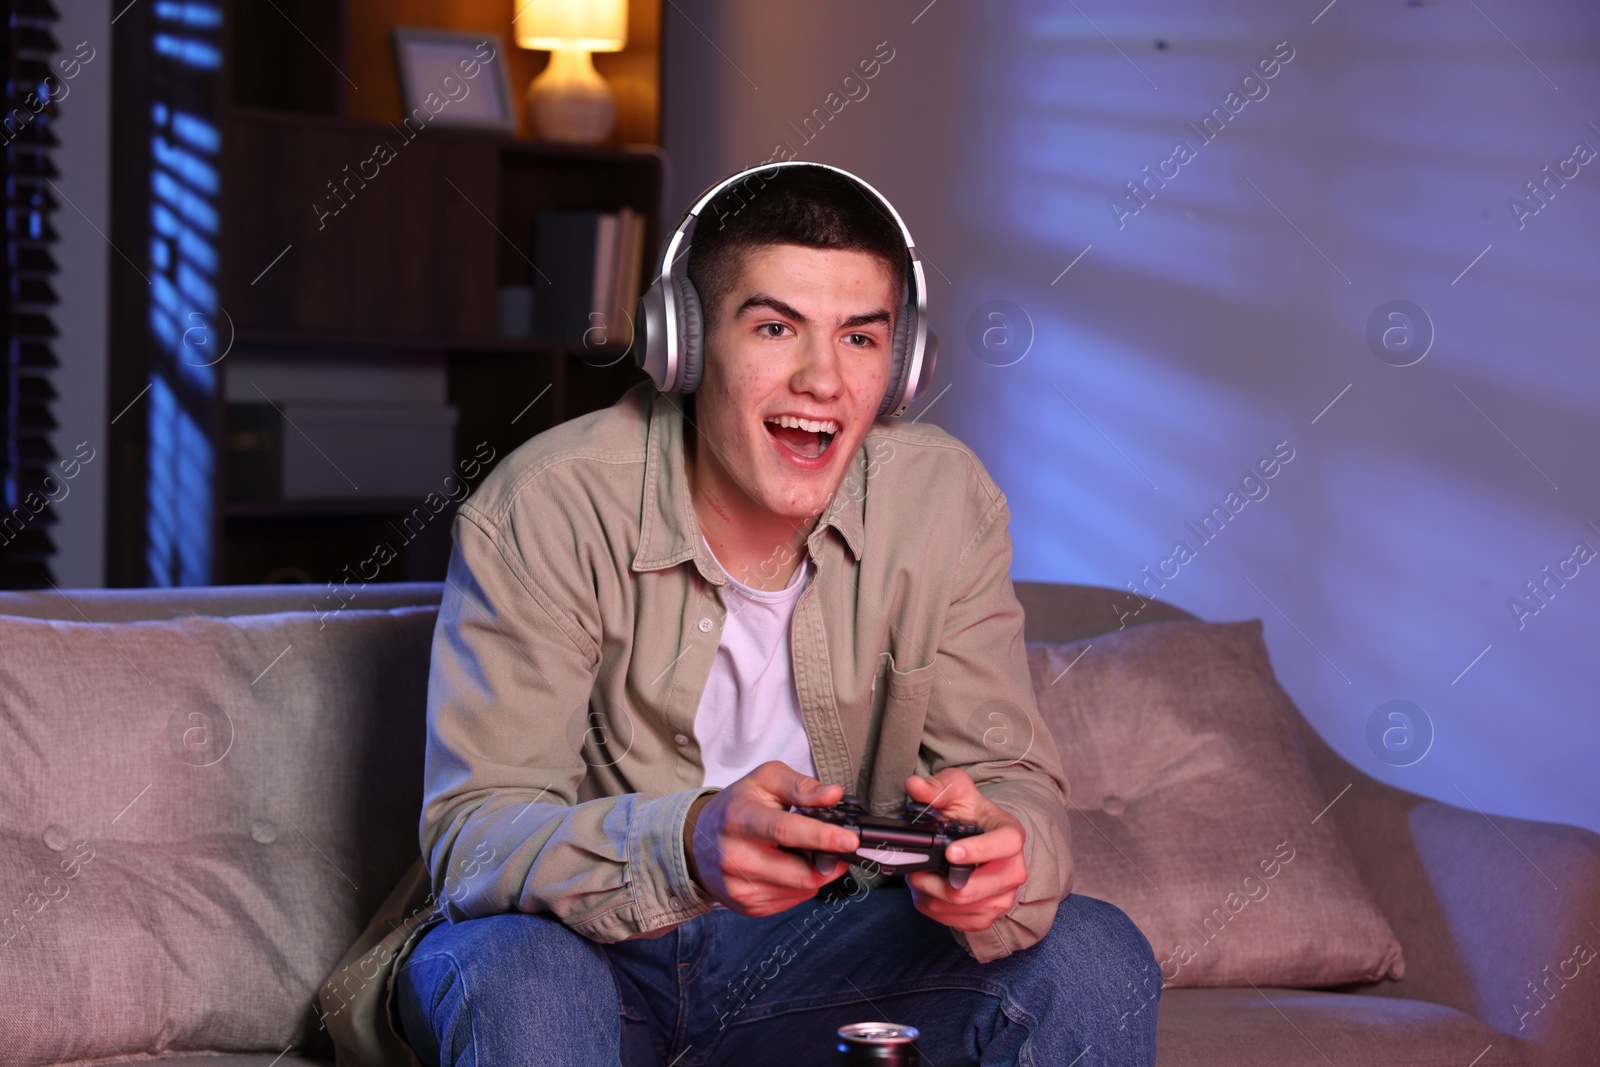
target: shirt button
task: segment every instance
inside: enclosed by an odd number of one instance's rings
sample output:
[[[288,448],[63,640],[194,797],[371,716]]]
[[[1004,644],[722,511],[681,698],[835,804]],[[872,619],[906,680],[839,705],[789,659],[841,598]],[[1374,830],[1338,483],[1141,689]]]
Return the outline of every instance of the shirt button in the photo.
[[[689,744],[689,738],[684,734],[680,733],[675,736],[674,740],[680,746]]]
[[[670,898],[669,902],[672,909],[675,910],[681,910],[682,905],[680,899],[675,896]]]
[[[713,621],[708,617],[704,617],[699,620],[698,625],[699,630],[704,633],[710,632],[713,626]]]

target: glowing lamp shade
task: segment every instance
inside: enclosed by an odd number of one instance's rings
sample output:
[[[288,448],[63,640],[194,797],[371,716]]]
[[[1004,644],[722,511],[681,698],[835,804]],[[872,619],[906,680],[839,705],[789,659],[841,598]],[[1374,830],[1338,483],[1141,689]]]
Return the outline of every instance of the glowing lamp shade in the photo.
[[[615,122],[615,105],[611,89],[592,66],[592,51],[619,51],[626,45],[627,0],[513,0],[514,34],[519,47],[551,51],[549,66],[527,87],[526,104],[529,122],[536,135],[544,139],[573,143],[600,143],[609,138]]]
[[[518,45],[528,49],[555,50],[565,48],[576,48],[591,52],[620,50],[626,45],[627,0],[514,0],[514,31]]]

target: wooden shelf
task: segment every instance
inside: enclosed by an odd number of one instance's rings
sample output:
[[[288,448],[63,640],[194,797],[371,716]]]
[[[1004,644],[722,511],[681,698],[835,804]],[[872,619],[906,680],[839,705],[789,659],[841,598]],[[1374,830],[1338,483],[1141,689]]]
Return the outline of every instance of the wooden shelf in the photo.
[[[651,157],[661,157],[661,150],[653,145],[590,146],[565,144],[524,137],[508,139],[505,145],[507,159],[519,160],[526,159],[538,162],[565,160],[622,164],[641,164]]]
[[[415,499],[350,497],[321,499],[247,501],[227,501],[221,506],[224,519],[275,518],[370,515],[374,516],[405,515],[422,504],[421,496]]]
[[[616,345],[588,347],[567,342],[509,338],[495,338],[481,342],[475,341],[454,343],[448,346],[449,351],[456,354],[489,353],[524,353],[530,355],[543,355],[574,360],[587,366],[608,367],[626,361],[630,356],[632,346]]]
[[[633,209],[646,219],[641,285],[650,281],[663,230],[665,156],[658,149],[660,0],[631,0],[629,49],[595,61],[618,95],[617,144],[577,146],[436,124],[403,129],[389,33],[400,25],[500,32],[515,97],[546,58],[510,44],[511,5],[501,0],[280,0],[274,5],[223,0],[224,24],[209,33],[225,59],[215,70],[174,66],[153,44],[164,26],[147,4],[131,8],[115,29],[113,241],[126,250],[156,248],[155,217],[165,226],[160,258],[172,290],[179,267],[214,285],[216,309],[227,313],[237,346],[255,349],[251,359],[303,362],[322,350],[365,367],[386,360],[443,367],[447,403],[457,408],[455,454],[466,458],[486,444],[501,458],[534,434],[610,403],[644,376],[626,348],[496,336],[496,287],[530,284],[534,222],[544,211]],[[112,392],[137,399],[158,377],[211,451],[212,486],[203,521],[184,528],[185,581],[209,560],[213,580],[250,582],[297,568],[319,581],[362,556],[416,500],[225,501],[224,394],[218,377],[177,373],[149,323],[160,316],[142,254],[132,270],[113,269]],[[128,418],[113,426],[108,578],[115,586],[178,581],[176,563],[152,562],[151,515],[167,504],[152,497],[159,452],[148,437],[149,418]],[[174,99],[220,134],[208,196],[185,199],[208,223],[205,256],[179,264],[197,246],[178,242],[151,177],[166,164],[154,153],[153,103]],[[391,571],[409,579],[441,577],[450,546],[443,514]],[[176,172],[162,177],[166,188],[189,179]]]
[[[538,162],[589,162],[624,165],[637,164],[660,154],[661,150],[652,144],[584,145],[547,141],[521,135],[513,136],[489,130],[439,125],[426,127],[420,135],[491,143],[500,148],[508,158]],[[399,117],[391,122],[269,107],[236,105],[228,109],[231,118],[251,123],[272,124],[303,130],[345,131],[353,128],[371,132],[380,132],[387,128],[396,135],[401,134]]]
[[[505,340],[494,335],[495,286],[530,283],[530,247],[534,221],[543,211],[630,208],[646,216],[646,277],[660,238],[663,159],[658,151],[553,145],[475,131],[425,129],[409,141],[392,124],[235,107],[226,125],[222,207],[227,232],[219,295],[239,338],[249,343],[388,346],[408,349],[471,346],[499,350]],[[384,165],[373,162],[379,144],[395,153]]]
[[[591,348],[565,341],[489,336],[424,336],[413,334],[388,334],[353,331],[311,331],[292,329],[268,330],[239,330],[234,337],[236,345],[246,347],[328,349],[387,351],[427,351],[454,354],[489,353],[520,353],[557,359],[572,358],[586,364],[605,366],[622,361],[631,350],[627,345],[610,345]]]

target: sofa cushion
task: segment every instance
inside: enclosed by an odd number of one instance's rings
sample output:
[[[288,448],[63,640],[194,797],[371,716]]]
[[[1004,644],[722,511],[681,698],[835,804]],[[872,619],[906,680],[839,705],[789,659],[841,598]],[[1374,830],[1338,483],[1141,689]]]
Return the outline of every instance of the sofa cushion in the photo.
[[[436,608],[183,618],[156,622],[86,623],[0,617],[0,906],[9,914],[0,930],[0,1042],[6,1062],[47,1063],[135,1053],[330,1049],[312,1006],[315,991],[417,854],[429,652]]]
[[[1273,676],[1257,620],[1243,623],[1164,622],[1144,625],[1067,644],[1028,643],[1030,670],[1041,714],[1058,743],[1069,782],[1076,891],[1107,900],[1125,910],[1148,937],[1167,986],[1271,985],[1313,987],[1404,976],[1401,948],[1336,833],[1336,798],[1321,795],[1287,714],[1292,705]]]
[[[107,1064],[104,1059],[52,1065],[52,1067],[120,1067],[120,1063],[141,1063],[153,1067],[335,1067],[336,1061],[332,1058],[322,1059],[306,1058],[293,1053],[264,1053],[212,1054],[198,1053],[120,1061]]]
[[[1171,989],[1160,996],[1158,1023],[1158,1067],[1326,1067],[1330,1062],[1345,1067],[1379,1064],[1448,1067],[1520,1067],[1535,1062],[1526,1043],[1515,1040],[1457,1009],[1418,1000],[1288,989],[1247,987],[1226,989]]]

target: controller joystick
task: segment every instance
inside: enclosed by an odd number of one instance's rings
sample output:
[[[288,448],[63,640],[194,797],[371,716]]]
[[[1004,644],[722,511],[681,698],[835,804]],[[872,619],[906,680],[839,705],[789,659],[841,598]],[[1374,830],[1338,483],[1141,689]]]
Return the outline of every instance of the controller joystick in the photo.
[[[825,876],[832,873],[830,859],[859,864],[871,863],[887,875],[900,875],[931,869],[943,875],[955,889],[965,887],[974,868],[967,864],[951,864],[946,857],[946,848],[956,840],[984,833],[983,827],[950,819],[931,806],[906,798],[901,814],[890,816],[869,815],[858,796],[847,794],[833,807],[793,807],[795,812],[850,830],[858,835],[859,845],[855,852],[840,853],[824,851],[791,850],[810,855],[816,869]]]

